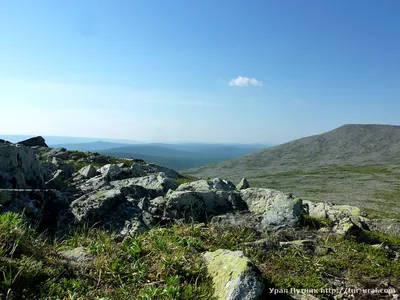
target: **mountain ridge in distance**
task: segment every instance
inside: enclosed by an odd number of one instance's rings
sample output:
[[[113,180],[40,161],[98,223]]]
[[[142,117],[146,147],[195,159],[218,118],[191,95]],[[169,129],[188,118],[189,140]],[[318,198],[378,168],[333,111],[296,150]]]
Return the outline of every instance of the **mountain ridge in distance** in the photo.
[[[266,172],[271,171],[282,171],[300,168],[316,168],[321,166],[338,164],[377,163],[387,163],[393,160],[400,161],[400,157],[396,154],[400,154],[400,126],[396,125],[364,124],[346,124],[330,131],[324,133],[301,138],[296,140],[248,154],[231,160],[215,163],[191,170],[187,170],[190,174],[202,176],[220,176],[218,170],[222,169],[236,173],[237,170],[262,170]]]

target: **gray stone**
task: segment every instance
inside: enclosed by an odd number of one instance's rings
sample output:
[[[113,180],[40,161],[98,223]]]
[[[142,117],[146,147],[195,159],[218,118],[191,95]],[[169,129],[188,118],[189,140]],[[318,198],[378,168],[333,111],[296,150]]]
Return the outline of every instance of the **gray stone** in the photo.
[[[365,222],[369,229],[369,230],[374,231],[393,236],[400,237],[400,220],[398,219],[372,219],[370,220],[366,219]]]
[[[89,179],[77,187],[84,193],[90,193],[101,189],[104,188],[109,185],[109,181],[101,175],[98,175],[94,177]]]
[[[64,160],[67,160],[69,157],[70,152],[66,149],[64,148],[54,148],[49,151],[45,153],[44,152],[44,156],[51,158],[55,157],[56,158]]]
[[[63,170],[66,174],[66,176],[71,177],[72,175],[75,171],[75,167],[73,162],[69,162],[67,163],[63,160],[59,158],[55,157],[53,157],[51,163],[53,163],[58,169]]]
[[[312,217],[318,218],[329,219],[333,221],[336,221],[342,218],[347,217],[362,217],[362,212],[358,207],[347,205],[335,205],[331,203],[321,202],[314,202],[306,200],[302,202],[306,209],[308,215]]]
[[[111,185],[115,187],[115,188],[119,188],[131,186],[140,186],[146,189],[159,191],[161,193],[165,194],[169,190],[173,190],[177,188],[178,184],[171,179],[167,177],[165,173],[159,173],[157,174],[153,174],[146,176],[140,177],[121,180],[111,182]]]
[[[299,223],[302,213],[302,200],[293,196],[292,194],[282,192],[270,189],[258,188],[249,188],[244,190],[240,191],[241,198],[246,202],[251,213],[258,214],[262,214],[263,216],[261,223],[263,230],[267,231],[272,230],[276,230],[283,227],[296,227]]]
[[[42,162],[41,164],[44,169],[48,175],[54,175],[54,174],[57,170],[57,166],[54,164],[50,162]]]
[[[46,172],[36,157],[34,150],[26,146],[3,143],[4,144],[0,144],[0,188],[20,188],[24,189],[29,188],[38,188],[43,187],[45,180],[45,176]]]
[[[120,204],[125,201],[125,197],[120,190],[113,189],[111,190],[100,190],[91,194],[83,196],[75,200],[71,204],[71,210],[73,214],[78,221],[84,221],[88,220],[92,222],[102,221],[103,217],[111,210],[116,206]]]
[[[60,189],[68,185],[66,183],[65,181],[67,177],[65,172],[59,169],[49,181],[45,183],[45,187],[48,189]]]
[[[236,209],[240,210],[247,209],[246,205],[241,199],[239,194],[234,191],[230,192],[222,191],[210,191],[202,190],[204,191],[176,190],[177,191],[170,190],[165,197],[167,199],[166,214],[171,218],[183,218],[188,219],[192,218],[196,221],[203,221],[215,215],[218,215],[230,212]]]
[[[238,185],[235,187],[239,190],[243,190],[249,188],[250,188],[249,182],[248,182],[246,178],[242,178]]]
[[[156,173],[162,173],[166,174],[167,177],[173,179],[181,178],[182,176],[177,172],[173,170],[166,167],[155,164],[148,163],[142,162],[134,162],[131,167],[132,177],[139,177],[148,175]]]
[[[203,254],[203,258],[207,266],[207,271],[213,282],[214,288],[214,297],[221,300],[254,300],[261,299],[264,289],[259,270],[254,265],[247,257],[245,257],[242,251],[232,251],[220,249],[213,252],[207,252]]]
[[[122,170],[121,170],[120,166],[119,168],[116,164],[107,164],[99,169],[99,171],[102,175],[105,179],[106,178],[111,181],[117,179],[118,174],[120,174]]]
[[[81,175],[85,178],[92,178],[96,176],[97,171],[95,167],[91,165],[89,165],[80,169],[78,172]]]
[[[136,218],[133,219],[125,221],[125,223],[124,227],[121,231],[120,234],[126,238],[127,237],[132,237],[143,233],[149,230],[150,230],[150,228],[140,220]]]
[[[225,191],[234,191],[235,187],[231,182],[222,180],[218,178],[214,178],[214,179],[208,181],[206,180],[199,180],[182,184],[175,190],[180,191],[186,191],[203,192],[218,191],[216,190]]]
[[[20,144],[30,147],[37,146],[44,147],[48,147],[46,143],[44,138],[40,136],[35,136],[37,137],[33,137],[17,143]]]
[[[167,201],[165,209],[165,213],[166,217],[173,219],[179,219],[183,218],[189,221],[192,217],[196,221],[202,221],[207,218],[206,209],[203,198],[199,194],[195,192],[187,191],[176,191],[167,193],[166,197]]]
[[[78,247],[73,249],[59,252],[61,253],[59,254],[66,259],[68,264],[73,268],[82,268],[90,266],[93,261],[95,257],[92,253],[91,253],[84,247]]]

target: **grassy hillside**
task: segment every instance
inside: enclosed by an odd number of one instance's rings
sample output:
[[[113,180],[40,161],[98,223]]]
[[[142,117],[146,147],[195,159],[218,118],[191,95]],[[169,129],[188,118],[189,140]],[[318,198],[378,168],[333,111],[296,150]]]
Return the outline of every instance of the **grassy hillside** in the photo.
[[[252,186],[259,187],[264,186],[294,193],[308,200],[331,201],[335,203],[345,203],[359,206],[379,215],[392,216],[400,216],[400,209],[397,200],[400,195],[400,126],[382,125],[346,125],[329,132],[319,135],[304,138],[227,161],[207,165],[200,168],[184,171],[183,173],[201,177],[218,177],[227,178],[236,182],[242,177],[248,178]]]

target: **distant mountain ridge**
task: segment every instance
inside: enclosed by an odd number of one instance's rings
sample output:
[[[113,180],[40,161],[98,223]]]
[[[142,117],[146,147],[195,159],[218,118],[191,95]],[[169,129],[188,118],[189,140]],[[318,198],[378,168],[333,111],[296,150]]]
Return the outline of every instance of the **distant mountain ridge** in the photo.
[[[218,144],[196,143],[169,144],[163,143],[133,144],[114,143],[99,141],[94,142],[51,145],[56,148],[65,148],[69,150],[89,151],[93,151],[121,158],[136,158],[163,165],[167,167],[179,170],[196,167],[241,156],[268,147],[268,145],[256,144]]]
[[[261,172],[271,172],[284,171],[296,169],[316,168],[321,166],[366,163],[378,164],[383,163],[400,162],[400,126],[394,125],[362,124],[348,124],[322,134],[302,138],[280,145],[265,149],[230,160],[211,164],[195,169],[187,171],[188,173],[199,176],[220,176],[230,173],[229,179],[244,170],[250,174]]]

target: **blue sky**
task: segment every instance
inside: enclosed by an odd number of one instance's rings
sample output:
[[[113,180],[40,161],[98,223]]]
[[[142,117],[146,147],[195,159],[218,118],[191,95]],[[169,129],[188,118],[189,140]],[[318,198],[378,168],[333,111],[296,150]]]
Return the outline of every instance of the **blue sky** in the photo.
[[[379,123],[400,125],[400,1],[340,0],[263,0],[233,1],[217,0],[75,1],[29,1],[16,0],[0,2],[0,134],[21,134],[118,138],[157,142],[191,141],[204,142],[280,143],[330,130],[347,123]]]

